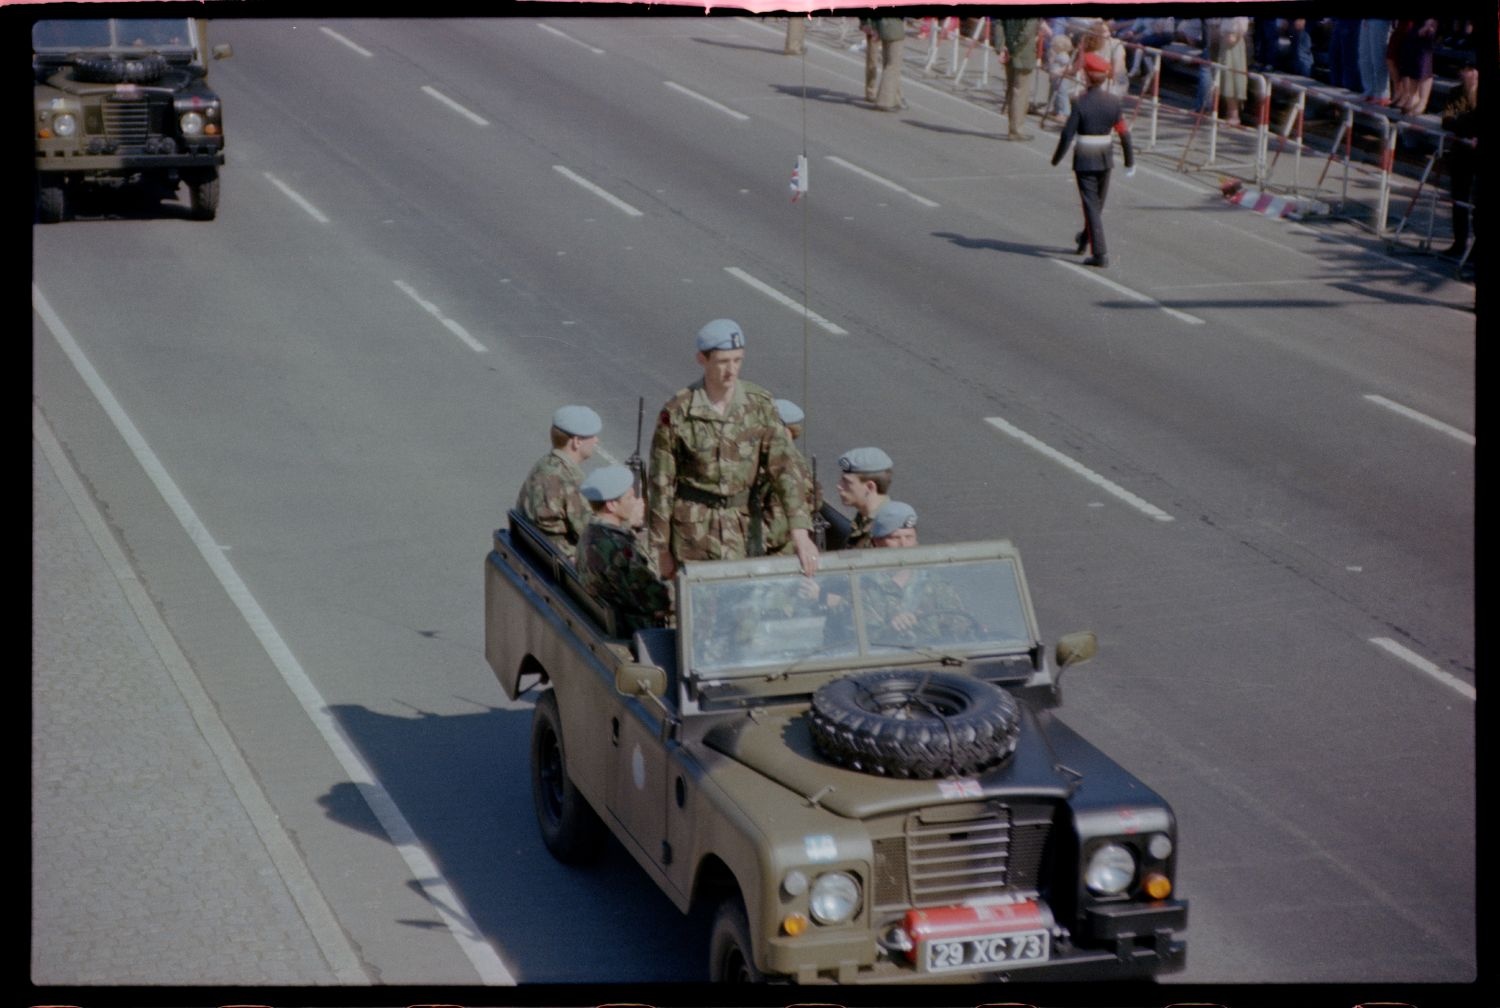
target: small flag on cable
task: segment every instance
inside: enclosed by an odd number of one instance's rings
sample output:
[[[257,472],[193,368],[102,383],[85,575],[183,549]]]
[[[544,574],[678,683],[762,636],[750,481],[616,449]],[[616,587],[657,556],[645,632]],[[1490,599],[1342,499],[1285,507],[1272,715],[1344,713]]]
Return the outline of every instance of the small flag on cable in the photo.
[[[791,201],[796,202],[800,196],[808,191],[808,163],[805,155],[798,155],[795,160],[790,182]]]

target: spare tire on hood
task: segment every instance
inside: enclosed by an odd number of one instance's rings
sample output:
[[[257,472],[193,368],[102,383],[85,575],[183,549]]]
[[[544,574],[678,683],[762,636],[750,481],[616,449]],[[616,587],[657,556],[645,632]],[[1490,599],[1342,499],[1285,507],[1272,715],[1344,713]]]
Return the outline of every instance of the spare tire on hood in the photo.
[[[886,670],[853,674],[826,683],[814,693],[810,715],[811,736],[820,753],[837,764],[865,772],[893,777],[926,779],[976,773],[1005,759],[1015,750],[1020,728],[1019,703],[1005,690],[990,683],[951,671]]]
[[[148,53],[132,57],[75,55],[71,57],[74,79],[83,82],[108,83],[150,83],[160,79],[167,67],[167,60],[160,53]]]

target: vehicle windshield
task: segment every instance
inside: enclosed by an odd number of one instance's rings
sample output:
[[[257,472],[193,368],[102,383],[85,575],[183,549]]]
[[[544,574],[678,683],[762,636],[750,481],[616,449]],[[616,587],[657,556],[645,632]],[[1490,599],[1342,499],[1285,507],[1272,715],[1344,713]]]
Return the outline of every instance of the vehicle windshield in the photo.
[[[1006,558],[979,561],[820,573],[810,579],[799,574],[738,580],[711,581],[690,585],[686,602],[692,626],[689,665],[693,676],[710,679],[751,676],[806,663],[910,652],[961,655],[1024,650],[1032,645],[1015,562]]]
[[[187,18],[154,18],[150,19],[91,19],[38,21],[33,27],[33,50],[39,52],[98,50],[125,51],[191,51],[192,45],[189,22]]]

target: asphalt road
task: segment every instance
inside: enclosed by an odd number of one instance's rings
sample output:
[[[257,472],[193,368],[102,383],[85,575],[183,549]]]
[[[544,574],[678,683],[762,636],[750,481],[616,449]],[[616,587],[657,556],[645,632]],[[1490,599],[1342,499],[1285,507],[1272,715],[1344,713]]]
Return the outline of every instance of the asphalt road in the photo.
[[[706,319],[728,315],[748,334],[747,378],[801,404],[825,487],[840,452],[873,443],[897,460],[893,494],[918,508],[924,542],[1008,536],[1022,549],[1045,635],[1095,629],[1102,655],[1066,677],[1064,719],[1169,798],[1180,820],[1180,892],[1191,901],[1188,969],[1171,982],[1464,982],[1475,976],[1474,288],[1387,258],[1349,229],[1273,220],[1232,207],[1160,162],[1113,182],[1107,219],[1114,268],[1088,271],[1070,254],[1078,213],[1071,174],[1048,164],[1053,135],[1011,144],[993,111],[910,82],[907,111],[885,116],[862,106],[859,57],[815,46],[805,61],[782,56],[779,25],[735,18],[513,20],[219,21],[211,33],[236,51],[210,73],[225,102],[228,154],[219,219],[196,224],[174,203],[34,229],[34,393],[300,851],[372,982],[432,985],[680,981],[701,975],[701,939],[619,850],[587,872],[552,863],[531,824],[525,750],[529,703],[509,704],[483,662],[480,563],[560,403],[586,402],[605,417],[604,453],[621,460],[633,450],[638,395],[648,413],[696,374],[690,338]],[[180,493],[173,503],[98,402],[106,387]],[[788,198],[794,156],[810,162],[809,196]],[[96,373],[83,378],[70,339]]]

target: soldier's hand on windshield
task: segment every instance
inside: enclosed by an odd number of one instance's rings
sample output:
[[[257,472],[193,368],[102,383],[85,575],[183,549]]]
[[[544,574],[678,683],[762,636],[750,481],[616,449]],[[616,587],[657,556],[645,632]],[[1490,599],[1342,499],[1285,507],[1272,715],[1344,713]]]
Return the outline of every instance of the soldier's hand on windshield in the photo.
[[[890,627],[899,632],[907,632],[913,629],[917,622],[917,618],[916,614],[906,611],[899,611],[890,619]]]
[[[794,547],[803,574],[811,578],[818,570],[819,554],[816,546],[812,541],[809,529],[792,529]]]

